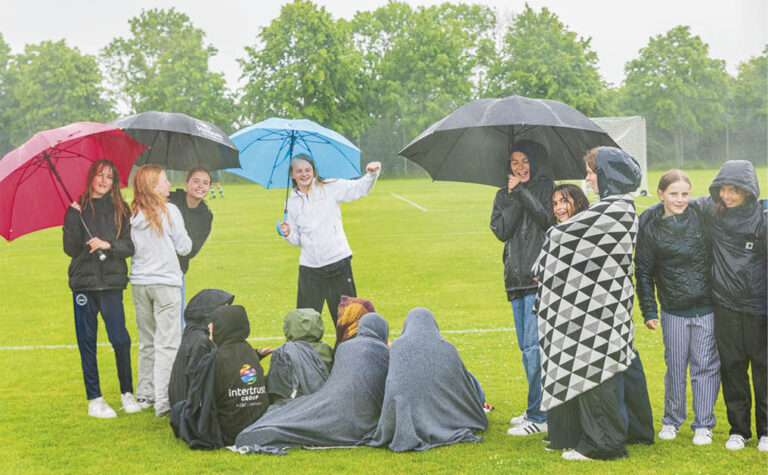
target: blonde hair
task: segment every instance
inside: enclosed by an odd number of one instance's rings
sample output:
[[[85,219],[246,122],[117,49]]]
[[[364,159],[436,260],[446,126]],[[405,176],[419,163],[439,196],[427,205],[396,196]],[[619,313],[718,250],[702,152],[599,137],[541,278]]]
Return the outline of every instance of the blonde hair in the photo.
[[[677,169],[672,169],[661,176],[658,185],[658,191],[664,192],[672,184],[678,182],[682,182],[686,183],[691,187],[691,182],[689,178],[685,172],[681,170]]]
[[[370,311],[362,303],[353,301],[345,307],[342,314],[338,316],[337,329],[337,337],[335,347],[336,348],[339,344],[356,336],[358,327],[358,321]]]
[[[160,236],[163,231],[163,225],[162,218],[170,219],[168,210],[166,204],[168,199],[155,190],[159,183],[159,176],[164,172],[162,168],[154,165],[146,165],[139,168],[136,173],[133,180],[134,198],[131,204],[131,211],[133,216],[137,215],[139,211],[143,212],[152,229]]]

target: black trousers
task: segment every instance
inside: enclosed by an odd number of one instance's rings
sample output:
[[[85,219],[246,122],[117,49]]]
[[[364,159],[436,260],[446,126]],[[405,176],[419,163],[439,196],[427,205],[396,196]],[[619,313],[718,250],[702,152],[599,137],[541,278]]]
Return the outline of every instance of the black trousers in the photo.
[[[639,353],[635,350],[635,357],[629,367],[618,375],[622,383],[620,390],[623,403],[620,407],[626,426],[627,443],[632,444],[636,443],[653,444],[654,438],[653,418],[646,378]]]
[[[608,460],[626,457],[626,419],[622,415],[620,408],[621,404],[620,393],[621,379],[614,376],[599,385],[548,411],[548,435],[553,449],[574,449],[583,455],[593,459]]]
[[[299,266],[297,302],[297,308],[312,308],[321,313],[326,301],[335,328],[337,321],[338,306],[342,295],[356,297],[356,291],[351,268],[351,256],[319,268]]]
[[[754,387],[756,428],[757,436],[768,436],[768,420],[767,416],[768,396],[768,327],[765,315],[753,315],[741,313],[715,305],[715,336],[721,363],[721,376],[723,396],[726,405],[728,421],[731,427],[730,434],[738,434],[748,439],[752,436],[750,420],[752,402],[748,370],[751,364],[752,382]]]

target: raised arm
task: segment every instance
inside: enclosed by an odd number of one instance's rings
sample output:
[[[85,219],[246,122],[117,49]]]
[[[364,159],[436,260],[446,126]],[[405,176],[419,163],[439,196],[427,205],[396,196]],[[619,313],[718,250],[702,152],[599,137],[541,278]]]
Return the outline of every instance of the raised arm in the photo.
[[[339,180],[329,184],[329,189],[333,190],[335,200],[338,202],[348,202],[356,200],[365,196],[371,191],[380,173],[380,166],[370,167],[379,162],[369,164],[365,174],[361,178],[354,180]]]

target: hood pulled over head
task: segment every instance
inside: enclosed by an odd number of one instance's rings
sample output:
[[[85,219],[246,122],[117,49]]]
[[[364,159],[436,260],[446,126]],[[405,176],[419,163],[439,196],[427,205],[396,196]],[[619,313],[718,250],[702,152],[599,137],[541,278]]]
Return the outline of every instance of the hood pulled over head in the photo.
[[[250,327],[246,311],[243,306],[237,305],[226,305],[218,308],[214,311],[212,320],[213,328],[213,339],[217,346],[227,343],[231,343],[243,341],[249,336],[250,331]]]
[[[515,152],[521,152],[527,156],[530,167],[530,177],[529,181],[537,177],[542,167],[543,163],[547,158],[547,153],[545,147],[538,143],[528,140],[521,140],[514,143],[511,147],[508,158]],[[507,168],[507,175],[513,174],[508,159]]]
[[[745,203],[754,202],[760,195],[760,191],[757,176],[753,164],[745,160],[729,160],[722,165],[711,184],[709,189],[712,199],[717,203],[724,204],[719,195],[720,188],[725,185],[729,185],[739,188],[747,192],[752,196],[746,196]]]
[[[287,341],[296,341],[317,342],[322,338],[324,331],[323,322],[320,313],[313,309],[309,308],[297,309],[290,312],[285,316],[283,328],[285,336]]]
[[[600,147],[597,156],[596,165],[597,169],[596,171],[599,193],[601,199],[611,195],[624,194],[634,191],[640,186],[642,175],[641,169],[638,163],[633,157],[623,150],[615,147]]]
[[[232,303],[234,299],[234,295],[225,291],[217,289],[204,289],[197,293],[188,303],[184,311],[184,318],[186,323],[195,322],[206,324],[211,321],[213,313],[218,307]]]

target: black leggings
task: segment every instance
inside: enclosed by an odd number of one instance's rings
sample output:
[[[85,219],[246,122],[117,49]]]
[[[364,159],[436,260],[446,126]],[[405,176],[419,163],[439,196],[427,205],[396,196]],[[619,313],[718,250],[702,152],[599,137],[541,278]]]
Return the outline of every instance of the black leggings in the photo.
[[[324,301],[326,302],[335,328],[337,321],[338,306],[342,295],[356,297],[356,291],[351,268],[351,256],[328,265],[316,269],[299,265],[297,301],[297,308],[312,308],[321,313]]]

